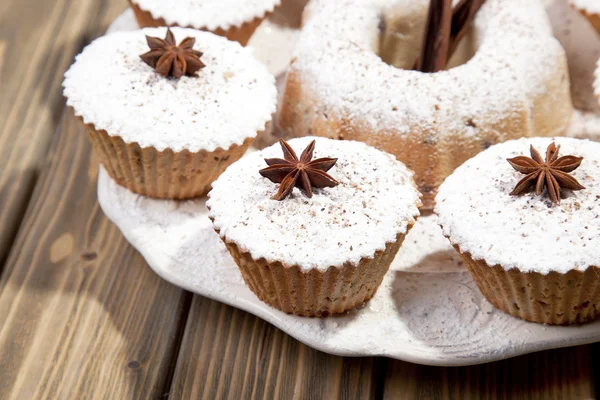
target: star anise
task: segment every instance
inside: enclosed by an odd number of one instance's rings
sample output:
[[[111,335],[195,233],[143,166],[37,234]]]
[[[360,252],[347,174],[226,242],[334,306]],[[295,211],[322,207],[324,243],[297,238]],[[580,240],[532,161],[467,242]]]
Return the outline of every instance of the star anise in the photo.
[[[282,138],[279,142],[282,148],[284,159],[276,158],[264,159],[269,166],[259,171],[260,174],[275,183],[280,183],[278,191],[271,199],[280,201],[286,198],[292,191],[294,187],[302,188],[307,197],[312,197],[312,187],[318,188],[331,187],[337,186],[339,183],[326,172],[332,168],[337,161],[337,158],[320,158],[312,161],[315,144],[314,140],[310,143],[302,153],[299,159],[291,146]]]
[[[575,178],[568,174],[580,166],[583,158],[570,155],[558,158],[559,150],[561,148],[553,143],[548,146],[546,154],[546,160],[544,161],[538,151],[532,145],[530,148],[531,158],[524,156],[520,156],[513,158],[507,160],[515,170],[527,175],[519,181],[510,195],[519,195],[525,193],[535,182],[535,193],[539,196],[542,192],[545,185],[552,202],[559,204],[561,196],[561,188],[573,190],[579,190],[586,189]]]
[[[164,40],[159,38],[146,36],[147,43],[151,50],[139,56],[145,63],[156,69],[156,72],[165,77],[170,76],[178,78],[184,75],[190,76],[206,66],[200,59],[203,53],[192,48],[196,39],[192,37],[185,37],[177,47],[174,35],[169,28]]]

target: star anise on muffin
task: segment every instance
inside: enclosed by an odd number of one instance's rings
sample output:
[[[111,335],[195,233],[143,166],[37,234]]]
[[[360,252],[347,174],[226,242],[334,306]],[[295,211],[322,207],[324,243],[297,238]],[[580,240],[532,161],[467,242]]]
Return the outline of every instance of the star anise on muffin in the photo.
[[[156,72],[165,77],[171,76],[178,78],[184,75],[190,76],[206,66],[200,59],[203,53],[193,49],[196,39],[192,37],[185,37],[177,47],[175,38],[169,27],[165,39],[146,36],[147,43],[151,50],[139,56],[145,63],[154,68]]]
[[[578,168],[584,158],[570,155],[558,158],[560,146],[553,143],[548,146],[546,154],[546,159],[544,160],[538,151],[531,144],[530,149],[531,158],[524,156],[515,157],[507,160],[514,169],[526,175],[523,179],[519,181],[510,195],[520,195],[526,192],[535,184],[535,191],[536,195],[540,195],[546,185],[548,194],[552,202],[559,204],[561,197],[561,189],[564,188],[571,190],[580,190],[585,189],[574,177],[568,174]]]
[[[268,166],[258,172],[264,177],[275,183],[280,183],[278,191],[272,198],[279,201],[284,200],[292,191],[294,187],[302,188],[305,195],[310,198],[312,197],[312,188],[335,187],[340,183],[326,173],[337,163],[337,158],[321,158],[312,160],[315,146],[314,140],[306,147],[299,159],[291,147],[283,138],[279,142],[282,149],[284,158],[269,158],[264,160]]]

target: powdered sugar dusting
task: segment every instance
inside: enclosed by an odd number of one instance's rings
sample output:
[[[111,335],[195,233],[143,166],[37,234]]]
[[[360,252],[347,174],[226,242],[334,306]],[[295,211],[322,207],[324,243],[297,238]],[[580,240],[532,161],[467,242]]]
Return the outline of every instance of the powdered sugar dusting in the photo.
[[[597,0],[569,0],[569,3],[574,7],[592,14],[600,14],[600,2]]]
[[[265,258],[268,262],[279,261],[286,265],[297,265],[305,269],[326,269],[332,266],[341,266],[347,262],[358,263],[362,257],[372,257],[376,251],[384,249],[387,242],[395,242],[397,234],[406,232],[418,214],[419,196],[410,171],[392,156],[358,142],[333,140],[309,137],[291,140],[290,144],[298,154],[314,139],[316,143],[314,158],[325,157],[339,158],[337,163],[328,173],[341,183],[333,188],[316,189],[312,198],[308,199],[297,189],[282,202],[270,198],[277,190],[277,185],[260,175],[258,171],[266,166],[264,158],[283,157],[279,144],[249,155],[228,168],[214,184],[207,203],[215,226],[226,240],[234,242],[256,259]]]
[[[466,270],[459,255],[443,235],[441,229],[437,223],[437,217],[432,214],[428,215],[421,215],[418,220],[405,239],[400,250],[400,255],[393,262],[390,268],[391,270],[422,273],[445,272],[465,272]]]
[[[175,24],[181,26],[187,26],[199,29],[203,28],[214,30],[218,28],[227,29],[233,26],[240,26],[244,23],[263,16],[272,11],[279,4],[280,0],[181,0],[174,1],[153,0],[131,0],[143,10],[151,13],[154,18],[162,18],[170,25]]]
[[[582,112],[578,110],[575,110],[567,131],[567,136],[600,141],[600,114],[592,112]]]
[[[178,80],[160,76],[152,68],[141,61],[139,55],[149,50],[144,35],[165,38],[166,28],[153,28],[126,32],[115,32],[96,40],[85,48],[65,75],[64,92],[68,103],[85,122],[94,124],[96,128],[106,130],[110,136],[120,136],[127,142],[137,142],[142,147],[154,147],[160,150],[164,149],[198,151],[202,149],[212,151],[220,147],[226,149],[235,144],[241,144],[264,129],[276,107],[276,91],[274,78],[259,61],[254,58],[251,50],[212,34],[191,29],[171,28],[178,42],[189,35],[197,40],[194,48],[203,52],[202,60],[207,66],[192,77],[184,76]]]
[[[466,63],[450,70],[432,74],[396,68],[385,63],[377,54],[381,16],[397,9],[408,15],[423,15],[422,9],[427,7],[428,2],[424,0],[316,0],[311,6],[309,18],[299,40],[291,69],[302,75],[302,81],[328,108],[328,112],[340,113],[340,117],[364,123],[382,132],[414,133],[414,125],[429,131],[437,126],[442,137],[468,137],[479,134],[479,129],[469,128],[465,122],[471,120],[478,126],[500,123],[518,109],[533,113],[533,99],[547,90],[548,83],[556,79],[556,72],[564,63],[564,51],[553,37],[543,5],[539,0],[488,0],[478,14],[475,25],[476,37],[480,45],[474,57]],[[565,126],[556,126],[556,133],[564,130]]]
[[[453,173],[441,186],[436,199],[436,212],[445,235],[464,252],[469,252],[474,258],[483,260],[490,265],[499,265],[508,270],[515,268],[524,272],[538,272],[544,274],[554,271],[561,273],[600,265],[600,143],[570,138],[533,138],[510,141],[494,146],[466,162]],[[520,155],[529,155],[530,143],[544,155],[547,146],[554,141],[561,146],[559,155],[573,155],[585,158],[580,167],[571,173],[586,189],[579,191],[564,190],[560,205],[552,204],[545,191],[540,197],[531,192],[518,197],[508,195],[523,176],[512,168],[506,159]]]

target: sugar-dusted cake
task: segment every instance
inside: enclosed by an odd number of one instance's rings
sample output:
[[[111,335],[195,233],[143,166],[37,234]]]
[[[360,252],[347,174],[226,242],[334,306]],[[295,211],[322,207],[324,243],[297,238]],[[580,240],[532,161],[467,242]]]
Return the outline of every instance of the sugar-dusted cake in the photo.
[[[595,28],[600,32],[600,2],[597,0],[569,0],[570,5],[577,10],[586,17]]]
[[[151,28],[143,30],[113,33],[98,39],[85,48],[65,75],[64,90],[67,102],[84,123],[91,141],[109,175],[120,184],[137,193],[152,197],[182,199],[200,196],[207,192],[211,184],[228,165],[241,157],[259,132],[265,129],[276,106],[276,90],[273,77],[248,49],[211,33],[181,28]]]
[[[474,19],[473,34],[464,44],[472,50],[455,68],[434,73],[425,73],[412,70],[419,53],[428,6],[427,0],[314,0],[307,11],[307,17],[290,68],[278,115],[278,125],[286,136],[314,135],[340,139],[359,140],[393,154],[415,172],[415,179],[424,197],[425,207],[431,207],[437,188],[456,167],[494,143],[525,136],[556,136],[565,132],[573,111],[569,90],[569,78],[564,51],[553,35],[543,4],[540,0],[487,0]]]
[[[464,259],[479,287],[488,300],[498,308],[514,316],[536,322],[552,324],[569,324],[580,323],[596,318],[600,313],[600,143],[570,138],[525,138],[495,145],[460,166],[441,186],[437,195],[435,211],[445,234]]]
[[[246,156],[229,167],[213,185],[207,204],[214,227],[239,267],[247,285],[263,301],[288,313],[306,316],[325,316],[346,311],[362,304],[374,295],[408,231],[419,214],[420,196],[413,179],[413,173],[392,156],[359,142],[307,137],[283,142]]]
[[[205,30],[238,42],[245,46],[254,32],[260,24],[274,9],[279,4],[280,0],[181,0],[174,1],[154,0],[129,0],[130,5],[133,10],[140,27],[176,26],[193,28],[201,30]]]

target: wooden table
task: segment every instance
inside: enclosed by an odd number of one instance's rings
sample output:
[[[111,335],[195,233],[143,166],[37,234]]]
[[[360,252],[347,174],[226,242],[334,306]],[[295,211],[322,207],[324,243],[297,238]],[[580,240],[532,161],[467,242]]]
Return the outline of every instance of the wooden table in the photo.
[[[456,398],[535,398],[594,399],[600,379],[600,344],[543,352],[496,363],[466,368],[432,368],[384,358],[349,358],[335,357],[313,350],[252,315],[176,288],[158,277],[101,212],[96,199],[97,163],[83,130],[67,108],[61,93],[62,74],[85,44],[104,32],[109,23],[126,8],[126,0],[1,0],[0,11],[0,399],[73,399],[248,398]]]

